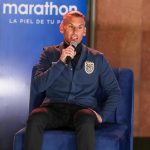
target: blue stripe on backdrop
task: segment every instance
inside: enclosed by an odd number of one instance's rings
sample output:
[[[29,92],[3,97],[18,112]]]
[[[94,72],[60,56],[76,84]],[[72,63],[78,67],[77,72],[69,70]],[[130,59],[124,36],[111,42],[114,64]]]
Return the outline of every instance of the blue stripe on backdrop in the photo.
[[[68,11],[72,9],[77,9],[81,11],[86,15],[86,0],[49,0],[1,0],[0,3],[0,150],[12,150],[12,146],[14,133],[25,125],[26,120],[28,113],[29,95],[29,91],[31,70],[32,66],[38,62],[39,56],[41,52],[43,47],[50,45],[55,45],[62,41],[63,37],[59,32],[59,25],[61,21],[63,14]]]

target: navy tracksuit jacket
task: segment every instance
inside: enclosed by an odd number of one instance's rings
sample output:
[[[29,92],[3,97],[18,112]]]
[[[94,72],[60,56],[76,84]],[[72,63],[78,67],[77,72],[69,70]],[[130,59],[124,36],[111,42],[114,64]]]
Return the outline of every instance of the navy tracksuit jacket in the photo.
[[[105,93],[106,97],[105,103],[102,108],[99,112],[104,122],[108,120],[107,119],[111,113],[115,110],[117,105],[121,98],[120,88],[119,87],[116,79],[114,74],[106,60],[103,55],[99,51],[89,48],[82,44],[82,51],[80,57],[76,66],[75,70],[72,69],[71,63],[65,64],[59,60],[61,52],[63,48],[63,43],[59,44],[61,45],[55,46],[51,46],[44,49],[41,55],[39,63],[34,78],[34,86],[38,92],[46,91],[46,95],[45,102],[59,103],[68,103],[75,104],[91,108],[96,110],[98,103],[100,104],[101,99],[97,99],[97,91],[102,91]]]

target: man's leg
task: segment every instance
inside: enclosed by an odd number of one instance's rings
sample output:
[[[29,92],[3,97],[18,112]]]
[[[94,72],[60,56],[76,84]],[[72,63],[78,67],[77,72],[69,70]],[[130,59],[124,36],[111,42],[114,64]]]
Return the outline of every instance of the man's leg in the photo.
[[[33,110],[28,119],[26,127],[25,138],[25,150],[41,150],[41,146],[43,134],[43,131],[46,126],[48,122],[48,118],[47,109],[45,108],[38,108],[34,110]]]
[[[82,109],[78,111],[77,111],[74,116],[74,124],[76,131],[77,150],[95,150],[95,126],[97,122],[96,116],[95,115],[91,110],[87,109]]]
[[[43,133],[44,129],[51,129],[56,128],[60,126],[61,126],[62,122],[58,117],[57,114],[53,108],[47,107],[39,107],[41,108],[34,109],[30,115],[28,119],[26,127],[25,140],[25,150],[41,150],[42,143],[43,137]]]

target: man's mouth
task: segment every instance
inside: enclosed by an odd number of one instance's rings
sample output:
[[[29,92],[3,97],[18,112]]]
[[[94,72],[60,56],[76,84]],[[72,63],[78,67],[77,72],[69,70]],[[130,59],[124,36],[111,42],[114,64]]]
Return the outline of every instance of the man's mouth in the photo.
[[[78,37],[77,35],[72,35],[71,40],[73,41],[77,41]]]

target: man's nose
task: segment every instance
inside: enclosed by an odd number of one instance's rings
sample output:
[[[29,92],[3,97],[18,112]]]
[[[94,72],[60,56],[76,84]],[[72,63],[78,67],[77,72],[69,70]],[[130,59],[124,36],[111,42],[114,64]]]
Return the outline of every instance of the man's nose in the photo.
[[[74,27],[73,30],[74,33],[78,32],[78,27]]]

